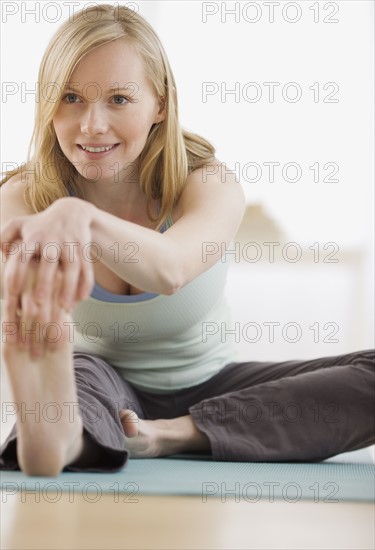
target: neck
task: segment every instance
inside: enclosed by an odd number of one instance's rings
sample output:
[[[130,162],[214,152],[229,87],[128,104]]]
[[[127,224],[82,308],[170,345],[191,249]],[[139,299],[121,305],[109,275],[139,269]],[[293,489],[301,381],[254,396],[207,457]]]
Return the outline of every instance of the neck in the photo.
[[[147,210],[147,197],[140,188],[138,183],[107,183],[95,181],[91,182],[82,178],[77,180],[77,184],[81,187],[83,199],[93,204],[102,210],[112,214],[120,218],[137,223],[148,223]],[[155,200],[150,200],[151,215],[156,216],[159,210],[159,201]]]

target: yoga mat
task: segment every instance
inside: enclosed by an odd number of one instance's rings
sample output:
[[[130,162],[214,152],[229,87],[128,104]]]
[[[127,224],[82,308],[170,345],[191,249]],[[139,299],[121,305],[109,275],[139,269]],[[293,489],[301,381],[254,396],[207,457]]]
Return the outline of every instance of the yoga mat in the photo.
[[[375,466],[371,464],[327,461],[316,463],[281,463],[217,462],[203,455],[175,455],[171,457],[146,459],[130,459],[126,467],[118,472],[109,474],[90,472],[62,472],[58,477],[30,477],[19,471],[1,471],[0,474],[3,503],[9,495],[20,493],[26,497],[29,491],[35,491],[35,498],[56,502],[63,492],[69,492],[71,498],[78,494],[89,502],[97,502],[104,493],[112,494],[116,502],[138,502],[141,495],[192,495],[199,496],[203,503],[216,497],[224,502],[230,499],[240,502],[256,503],[261,499],[271,501],[281,499],[287,502],[297,502],[303,500],[311,500],[315,502],[334,503],[345,501],[374,501]]]

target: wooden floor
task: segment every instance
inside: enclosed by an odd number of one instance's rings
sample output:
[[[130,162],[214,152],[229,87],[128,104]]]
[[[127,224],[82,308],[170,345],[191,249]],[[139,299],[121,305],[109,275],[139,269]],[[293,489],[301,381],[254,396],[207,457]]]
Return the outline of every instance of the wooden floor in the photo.
[[[229,498],[225,502],[213,497],[205,502],[199,497],[147,496],[138,495],[134,502],[124,502],[111,494],[104,495],[95,502],[88,502],[82,494],[62,494],[55,503],[46,501],[43,495],[20,492],[14,495],[2,492],[1,513],[1,550],[22,549],[26,550],[131,549],[174,549],[231,549],[315,549],[360,550],[374,549],[374,505],[370,503],[329,503],[308,501],[290,502],[261,500],[255,503],[237,502]]]

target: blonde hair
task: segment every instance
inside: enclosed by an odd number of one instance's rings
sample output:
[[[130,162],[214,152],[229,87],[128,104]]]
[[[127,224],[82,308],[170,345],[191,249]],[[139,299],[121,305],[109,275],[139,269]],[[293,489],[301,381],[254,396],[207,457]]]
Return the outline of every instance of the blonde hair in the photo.
[[[166,54],[158,36],[148,22],[136,12],[124,6],[112,6],[103,4],[84,9],[74,15],[74,20],[65,22],[52,39],[42,59],[38,77],[38,100],[36,107],[34,130],[28,152],[28,159],[24,166],[7,172],[0,185],[16,174],[26,171],[25,200],[36,213],[42,211],[58,199],[69,195],[69,187],[77,196],[82,197],[81,191],[76,179],[77,171],[64,155],[57,140],[53,125],[53,120],[66,83],[80,59],[94,48],[120,38],[126,38],[134,45],[142,57],[147,75],[154,86],[155,93],[166,109],[166,120],[152,126],[139,160],[139,170],[140,186],[147,199],[147,214],[149,219],[157,223],[158,231],[170,214],[182,191],[190,172],[215,160],[215,147],[203,138],[187,131],[180,126],[178,115],[178,104],[175,79]],[[158,198],[161,202],[160,214],[154,219],[150,213],[149,202]]]

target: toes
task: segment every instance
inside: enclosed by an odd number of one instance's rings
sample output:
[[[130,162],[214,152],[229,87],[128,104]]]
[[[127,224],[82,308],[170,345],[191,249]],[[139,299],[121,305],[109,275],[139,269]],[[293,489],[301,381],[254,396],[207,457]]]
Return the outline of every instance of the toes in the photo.
[[[119,414],[123,429],[126,437],[134,437],[138,435],[139,425],[139,419],[137,415],[134,411],[126,409],[127,410],[121,410]]]

